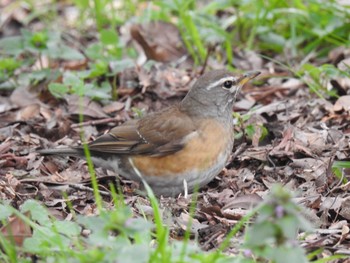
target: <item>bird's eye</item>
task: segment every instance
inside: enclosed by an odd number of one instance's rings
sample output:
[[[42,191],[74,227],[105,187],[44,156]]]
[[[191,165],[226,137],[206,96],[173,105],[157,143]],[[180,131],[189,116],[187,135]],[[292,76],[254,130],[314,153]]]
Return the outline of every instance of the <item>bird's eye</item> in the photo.
[[[234,84],[233,81],[229,80],[228,80],[223,83],[223,87],[226,89],[230,89]]]

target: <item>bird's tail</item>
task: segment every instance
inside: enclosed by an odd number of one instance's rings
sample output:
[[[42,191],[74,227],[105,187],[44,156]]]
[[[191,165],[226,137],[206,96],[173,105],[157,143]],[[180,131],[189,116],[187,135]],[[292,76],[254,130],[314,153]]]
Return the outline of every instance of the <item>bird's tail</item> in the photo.
[[[70,148],[66,147],[66,148],[45,149],[42,149],[35,151],[41,155],[46,156],[51,155],[70,156],[84,156],[84,152],[83,148]]]

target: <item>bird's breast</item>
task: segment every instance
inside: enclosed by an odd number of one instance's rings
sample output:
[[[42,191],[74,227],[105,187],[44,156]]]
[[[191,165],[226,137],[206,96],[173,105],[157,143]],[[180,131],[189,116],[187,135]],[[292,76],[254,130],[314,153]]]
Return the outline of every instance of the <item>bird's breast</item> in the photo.
[[[143,156],[137,156],[131,157],[133,166],[141,172],[143,176],[162,177],[180,176],[183,174],[187,174],[191,171],[196,173],[211,170],[217,165],[219,170],[223,168],[232,149],[233,141],[233,137],[231,125],[214,120],[202,120],[199,124],[196,133],[192,134],[185,139],[185,145],[183,149],[173,154],[159,157]]]

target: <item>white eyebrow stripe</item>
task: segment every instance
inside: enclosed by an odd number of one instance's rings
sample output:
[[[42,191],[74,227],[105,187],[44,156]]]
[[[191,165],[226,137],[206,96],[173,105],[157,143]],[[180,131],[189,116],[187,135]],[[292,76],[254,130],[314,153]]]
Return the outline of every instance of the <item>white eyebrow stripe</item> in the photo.
[[[229,77],[222,78],[207,86],[206,88],[207,90],[211,90],[213,88],[222,84],[226,81],[235,81],[235,78],[231,76]]]

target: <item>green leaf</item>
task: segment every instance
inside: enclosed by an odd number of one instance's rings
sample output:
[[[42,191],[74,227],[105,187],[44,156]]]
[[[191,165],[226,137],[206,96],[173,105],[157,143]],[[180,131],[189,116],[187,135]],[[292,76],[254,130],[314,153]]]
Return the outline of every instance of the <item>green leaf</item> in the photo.
[[[69,92],[69,88],[65,85],[60,83],[50,83],[48,87],[49,90],[52,95],[58,98],[63,98]]]
[[[21,62],[12,58],[3,58],[5,59],[0,59],[0,71],[2,71],[13,72],[13,71],[21,66]]]
[[[57,78],[59,74],[59,71],[57,70],[53,70],[49,68],[48,68],[28,73],[30,80],[31,81],[35,84],[41,81],[46,80],[52,80]]]
[[[252,138],[255,132],[255,126],[251,124],[249,125],[247,125],[245,129],[246,135],[247,133],[248,138]]]
[[[119,42],[119,37],[115,29],[103,29],[99,32],[100,34],[100,39],[103,44],[108,45],[117,45]]]
[[[267,34],[264,34],[260,36],[265,43],[265,44],[270,45],[272,49],[278,51],[283,49],[283,48],[286,44],[286,40],[283,36],[272,32],[268,32]]]
[[[45,32],[35,32],[30,39],[30,44],[31,44],[33,48],[41,50],[47,48],[47,43],[49,38],[47,33]]]
[[[350,161],[334,161],[333,165],[331,166],[334,168],[350,168]]]
[[[259,139],[260,141],[264,140],[264,139],[268,134],[268,130],[264,125],[260,125],[260,127],[262,130],[262,131],[261,135]]]
[[[137,244],[133,244],[135,245],[121,247],[117,256],[117,258],[120,259],[115,261],[117,262],[130,263],[145,263],[150,262],[149,257],[150,259],[150,253],[151,251],[148,245],[144,244],[141,245]],[[137,257],[135,257],[135,251],[137,251]],[[176,262],[174,261],[168,261],[171,262]]]
[[[120,60],[112,61],[110,63],[110,67],[113,74],[119,73],[128,68],[131,68],[135,66],[135,62],[133,60],[129,59],[122,59],[124,60]]]
[[[91,78],[100,77],[98,76],[104,75],[108,72],[109,68],[108,67],[108,63],[100,60],[95,63],[91,65],[91,68],[90,73],[88,77]]]
[[[68,252],[70,249],[71,238],[68,237],[59,233],[58,230],[52,227],[44,227],[38,226],[33,229],[33,233],[32,237],[25,239],[24,242],[23,247],[25,251],[40,255],[45,255],[50,254],[54,251],[60,251],[61,253]]]
[[[78,51],[64,44],[60,43],[57,43],[53,45],[48,46],[47,55],[51,58],[56,59],[75,60],[82,60],[86,58]]]
[[[85,54],[92,60],[96,60],[101,59],[102,56],[103,58],[103,45],[100,43],[95,43],[90,45],[89,45],[85,51]]]
[[[245,245],[249,247],[261,246],[262,245],[267,245],[273,241],[274,236],[276,232],[276,228],[271,222],[265,221],[264,222],[258,223],[253,224],[252,227],[248,228],[245,238]]]
[[[7,205],[4,205],[0,204],[0,221],[3,220],[7,220],[9,216],[11,216],[13,213],[12,208],[13,210],[13,208]]]
[[[68,237],[74,237],[79,235],[81,231],[81,227],[75,222],[67,221],[60,221],[56,220],[55,222],[54,220],[53,226],[56,227],[56,228],[60,234],[63,234],[67,236]]]
[[[286,215],[276,221],[276,225],[278,225],[283,231],[284,236],[288,238],[289,239],[296,239],[298,229],[300,228],[299,222],[297,217],[292,215]]]
[[[78,77],[75,73],[68,71],[64,73],[63,78],[63,84],[75,87],[73,86],[83,86],[84,84],[83,80]]]
[[[100,87],[95,84],[91,83],[85,84],[84,89],[84,95],[90,97],[97,99],[110,99],[111,95],[111,88],[110,83],[106,81],[105,83],[104,81]]]
[[[24,38],[21,36],[16,36],[12,37],[9,37],[0,39],[0,54],[5,54],[10,55],[17,56],[24,52]]]
[[[280,263],[297,263],[295,262],[301,263],[305,263],[309,262],[306,256],[305,257],[305,252],[301,247],[297,246],[290,246],[286,247],[277,247],[272,249],[272,248],[268,249],[267,252],[268,252],[266,256],[273,262]]]
[[[12,58],[5,58],[0,60],[0,82],[8,81],[9,78],[13,77],[14,71],[22,65],[21,62]]]
[[[35,221],[37,221],[40,225],[45,226],[50,226],[51,224],[51,222],[49,218],[49,214],[46,208],[44,208],[41,204],[34,200],[30,199],[28,199],[22,206],[21,208],[21,212],[24,213],[28,211],[30,212],[32,220]]]

